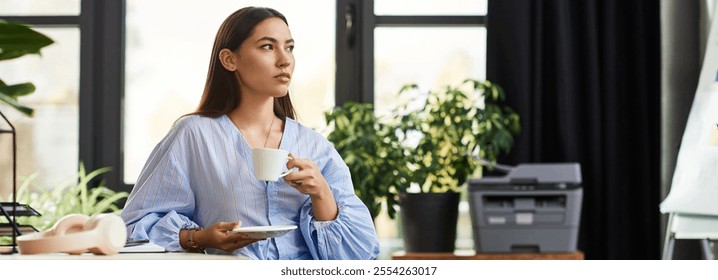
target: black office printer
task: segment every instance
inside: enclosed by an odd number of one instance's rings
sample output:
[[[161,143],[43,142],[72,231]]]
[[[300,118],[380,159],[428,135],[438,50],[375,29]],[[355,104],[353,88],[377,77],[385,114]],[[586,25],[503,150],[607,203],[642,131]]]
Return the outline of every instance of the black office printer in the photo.
[[[575,252],[576,250],[582,203],[582,179],[579,163],[537,163],[535,164],[520,164],[514,167],[503,166],[508,173],[502,177],[487,177],[469,180],[469,200],[476,252]]]

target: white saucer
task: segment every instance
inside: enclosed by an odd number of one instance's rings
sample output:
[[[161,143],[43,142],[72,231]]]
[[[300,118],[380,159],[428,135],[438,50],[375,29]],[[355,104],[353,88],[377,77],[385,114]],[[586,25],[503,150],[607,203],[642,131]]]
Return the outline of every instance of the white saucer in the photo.
[[[294,225],[280,225],[278,226],[265,226],[245,227],[241,227],[233,229],[230,233],[241,233],[246,234],[248,238],[255,239],[263,239],[276,237],[281,236],[292,230],[296,229],[298,227]]]

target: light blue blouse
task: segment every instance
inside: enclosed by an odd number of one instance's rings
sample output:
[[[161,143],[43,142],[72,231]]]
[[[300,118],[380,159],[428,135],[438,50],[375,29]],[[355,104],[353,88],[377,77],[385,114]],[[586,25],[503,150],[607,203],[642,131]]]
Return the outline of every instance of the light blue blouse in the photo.
[[[257,242],[233,252],[233,254],[255,259],[375,259],[379,252],[378,238],[368,210],[355,194],[348,167],[328,140],[313,130],[306,127],[287,117],[280,148],[289,151],[297,157],[310,159],[318,166],[330,187],[338,206],[338,217],[332,221],[314,221],[310,197],[289,186],[282,180],[269,183],[255,179],[250,147],[236,127],[227,116],[216,117],[186,116],[176,122],[168,134],[153,150],[136,183],[121,214],[127,225],[128,236],[132,239],[148,239],[170,251],[184,251],[179,242],[178,232],[184,228],[207,227],[221,221],[241,221],[243,227],[277,225],[297,225],[298,229],[290,231],[286,235]],[[224,253],[214,249],[211,253]]]

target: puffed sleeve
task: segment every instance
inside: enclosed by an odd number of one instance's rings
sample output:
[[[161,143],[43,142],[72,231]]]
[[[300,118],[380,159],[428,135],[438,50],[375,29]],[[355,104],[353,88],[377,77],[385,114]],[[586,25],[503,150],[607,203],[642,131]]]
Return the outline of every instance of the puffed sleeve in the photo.
[[[181,148],[188,139],[179,120],[169,133],[153,150],[136,183],[121,214],[127,226],[127,231],[129,239],[148,239],[170,251],[184,251],[179,242],[179,231],[184,228],[198,227],[196,223],[192,221],[195,205],[194,195],[191,189],[187,172],[185,156]]]
[[[310,199],[302,206],[300,218],[300,226],[304,238],[314,259],[329,259],[334,260],[339,259],[360,260],[375,259],[379,252],[379,243],[373,221],[367,208],[355,194],[349,169],[336,151],[331,145],[327,145],[327,152],[330,156],[327,163],[322,169],[322,173],[331,189],[338,206],[338,215],[334,221],[315,221]]]

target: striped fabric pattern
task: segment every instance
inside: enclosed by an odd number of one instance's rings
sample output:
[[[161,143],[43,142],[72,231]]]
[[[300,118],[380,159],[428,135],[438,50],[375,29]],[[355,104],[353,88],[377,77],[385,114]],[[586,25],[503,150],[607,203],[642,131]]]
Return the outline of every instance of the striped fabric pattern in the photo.
[[[332,221],[314,221],[310,198],[289,186],[281,179],[275,182],[260,181],[254,177],[251,148],[229,118],[225,115],[217,118],[197,116],[186,116],[177,121],[162,141],[154,148],[133,189],[121,215],[127,224],[128,237],[132,239],[148,239],[170,251],[184,251],[179,244],[178,232],[182,228],[207,227],[221,221],[231,222],[241,221],[243,226],[295,225],[299,228],[280,237],[267,239],[237,250],[232,254],[257,259],[375,259],[379,251],[378,238],[368,210],[354,193],[348,168],[331,144],[321,135],[289,118],[285,119],[285,126],[280,149],[289,151],[296,157],[311,159],[320,169],[331,189],[339,208],[338,217]],[[227,253],[215,249],[212,253]]]

